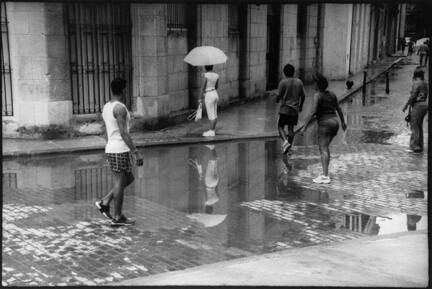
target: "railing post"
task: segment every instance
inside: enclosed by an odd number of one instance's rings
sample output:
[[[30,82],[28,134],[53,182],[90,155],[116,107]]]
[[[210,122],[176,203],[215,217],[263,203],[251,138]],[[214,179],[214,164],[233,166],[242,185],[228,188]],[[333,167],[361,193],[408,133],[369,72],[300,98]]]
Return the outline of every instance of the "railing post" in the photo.
[[[386,94],[389,94],[389,73],[390,72],[386,71],[386,91],[385,89]]]
[[[366,88],[367,76],[367,72],[365,69],[363,72],[363,82],[362,91],[364,95],[366,92]]]

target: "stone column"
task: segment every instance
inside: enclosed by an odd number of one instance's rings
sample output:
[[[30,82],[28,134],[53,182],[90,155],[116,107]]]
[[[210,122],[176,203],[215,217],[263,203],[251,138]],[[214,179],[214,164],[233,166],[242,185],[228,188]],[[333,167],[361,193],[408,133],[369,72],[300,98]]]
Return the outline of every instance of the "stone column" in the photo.
[[[132,32],[132,48],[133,76],[133,97],[136,101],[136,106],[134,113],[138,116],[149,118],[155,118],[162,115],[167,114],[169,106],[169,96],[167,93],[167,79],[168,75],[167,62],[167,40],[166,35],[167,31],[166,20],[166,4],[141,4],[131,3],[131,10]]]
[[[14,120],[21,126],[60,124],[69,125],[72,115],[71,89],[67,38],[63,16],[63,3],[15,2],[8,2],[6,7],[8,17],[13,89],[15,115]]]
[[[247,20],[246,36],[247,40],[246,49],[247,58],[245,62],[245,66],[242,68],[241,73],[240,89],[242,90],[241,94],[243,94],[248,98],[253,98],[261,96],[265,93],[266,85],[266,62],[267,20],[267,5],[261,4],[262,5],[249,4],[247,10]]]
[[[281,4],[281,36],[280,59],[280,77],[283,77],[283,68],[285,64],[289,63],[298,69],[299,65],[299,55],[297,47],[297,4]]]
[[[352,9],[352,5],[340,4],[332,4],[326,3],[324,6],[324,18],[323,39],[322,43],[323,47],[323,74],[330,79],[343,79],[347,76],[346,69],[347,65],[349,65],[349,44],[351,40],[350,34],[351,30],[351,25],[346,24],[351,22],[350,20],[350,10]]]

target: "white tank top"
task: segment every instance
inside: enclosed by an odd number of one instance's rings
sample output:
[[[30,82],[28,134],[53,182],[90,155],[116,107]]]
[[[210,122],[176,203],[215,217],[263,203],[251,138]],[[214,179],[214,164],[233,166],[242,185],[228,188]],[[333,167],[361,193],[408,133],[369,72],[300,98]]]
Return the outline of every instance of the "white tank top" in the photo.
[[[204,73],[204,76],[207,80],[206,88],[205,91],[210,91],[215,90],[215,86],[217,81],[219,77],[220,76],[216,73],[212,72],[208,72]]]
[[[103,119],[105,123],[108,140],[105,149],[105,153],[121,153],[130,151],[130,149],[124,141],[121,136],[117,120],[114,116],[113,112],[115,105],[122,105],[126,109],[127,113],[126,122],[126,126],[127,132],[129,132],[130,126],[130,114],[125,105],[118,101],[112,101],[114,102],[109,102],[104,105],[102,113]]]

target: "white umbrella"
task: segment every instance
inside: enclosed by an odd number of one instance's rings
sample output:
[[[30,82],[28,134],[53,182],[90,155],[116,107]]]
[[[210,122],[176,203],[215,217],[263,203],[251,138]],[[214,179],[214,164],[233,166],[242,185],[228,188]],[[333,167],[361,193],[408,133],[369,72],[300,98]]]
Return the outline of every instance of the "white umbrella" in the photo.
[[[428,40],[430,39],[427,37],[426,38],[422,38],[416,41],[415,45],[416,47],[422,44],[423,44]]]
[[[213,214],[197,213],[193,213],[186,216],[192,220],[196,221],[200,223],[206,227],[213,227],[217,225],[218,225],[224,221],[227,215],[225,214]]]
[[[194,66],[200,66],[213,65],[218,64],[225,63],[228,59],[224,52],[218,48],[210,46],[199,46],[192,49],[184,59],[184,61]]]

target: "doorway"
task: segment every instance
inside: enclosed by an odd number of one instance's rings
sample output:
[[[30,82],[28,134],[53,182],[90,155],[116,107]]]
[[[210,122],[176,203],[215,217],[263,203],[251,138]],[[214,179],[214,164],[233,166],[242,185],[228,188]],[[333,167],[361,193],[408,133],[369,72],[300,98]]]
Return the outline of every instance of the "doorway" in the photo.
[[[269,90],[277,88],[279,80],[279,71],[280,37],[280,4],[269,4],[267,11],[267,40],[266,63],[266,75],[267,85],[266,89]]]

